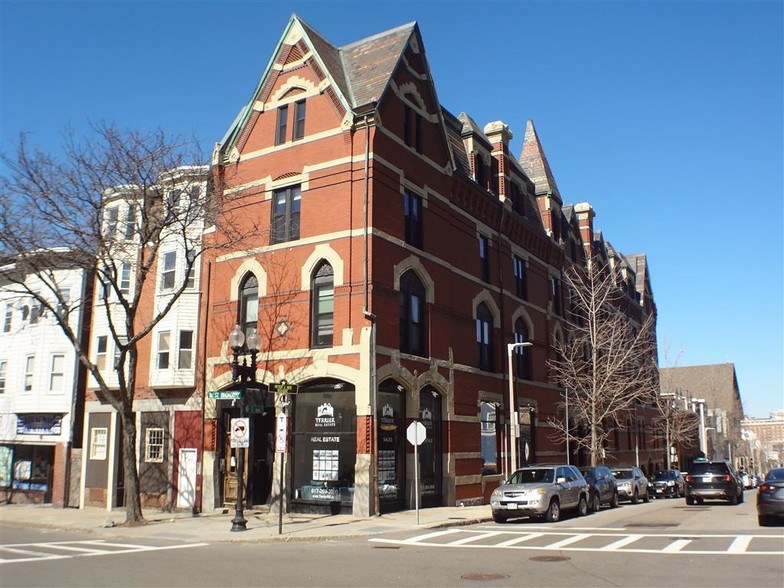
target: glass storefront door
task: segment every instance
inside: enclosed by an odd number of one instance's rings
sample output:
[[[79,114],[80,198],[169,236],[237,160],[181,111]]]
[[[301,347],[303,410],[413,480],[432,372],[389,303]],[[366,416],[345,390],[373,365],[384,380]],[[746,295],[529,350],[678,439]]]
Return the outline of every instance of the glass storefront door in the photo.
[[[426,430],[426,439],[419,447],[421,503],[423,507],[434,507],[443,505],[442,490],[442,447],[441,396],[432,386],[421,389],[420,396],[419,417]]]
[[[403,509],[406,483],[405,470],[405,424],[404,391],[403,387],[393,380],[386,380],[379,386],[377,402],[378,480],[379,504],[381,512],[388,512]]]

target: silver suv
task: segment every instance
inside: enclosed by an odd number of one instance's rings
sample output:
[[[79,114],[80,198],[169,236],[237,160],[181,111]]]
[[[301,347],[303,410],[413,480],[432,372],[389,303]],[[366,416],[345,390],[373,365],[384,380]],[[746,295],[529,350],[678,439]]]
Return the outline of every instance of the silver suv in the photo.
[[[588,511],[589,485],[576,467],[569,465],[525,466],[516,471],[492,493],[490,501],[493,519],[497,523],[503,523],[509,518],[522,516],[544,518],[549,522],[559,521],[562,509],[576,509],[579,516],[585,516]]]

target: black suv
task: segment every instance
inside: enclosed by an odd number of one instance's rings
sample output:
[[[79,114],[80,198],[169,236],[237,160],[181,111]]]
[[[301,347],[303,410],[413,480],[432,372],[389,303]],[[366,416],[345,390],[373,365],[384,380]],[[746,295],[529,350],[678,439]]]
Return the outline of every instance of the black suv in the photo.
[[[695,461],[685,479],[685,489],[686,503],[690,505],[696,503],[701,504],[704,499],[723,499],[735,505],[744,501],[744,487],[740,477],[728,461]]]
[[[604,466],[598,466],[594,467],[584,467],[579,469],[590,486],[589,508],[594,512],[598,511],[601,504],[607,504],[614,508],[618,506],[619,499],[616,480],[609,468]]]
[[[663,471],[657,472],[649,482],[649,493],[654,497],[678,497],[683,496],[685,483],[679,471],[672,469]]]

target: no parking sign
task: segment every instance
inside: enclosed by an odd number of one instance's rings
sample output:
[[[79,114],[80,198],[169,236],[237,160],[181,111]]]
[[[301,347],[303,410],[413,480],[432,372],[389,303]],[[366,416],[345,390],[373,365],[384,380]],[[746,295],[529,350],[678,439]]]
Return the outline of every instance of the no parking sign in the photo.
[[[230,425],[231,432],[230,445],[231,448],[249,448],[249,418],[232,418]]]

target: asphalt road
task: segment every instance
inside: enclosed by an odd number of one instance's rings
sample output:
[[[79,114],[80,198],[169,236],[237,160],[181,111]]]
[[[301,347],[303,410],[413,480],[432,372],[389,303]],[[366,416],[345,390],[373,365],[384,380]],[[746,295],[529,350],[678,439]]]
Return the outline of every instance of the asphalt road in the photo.
[[[93,535],[0,525],[0,584],[4,588],[20,586],[163,586],[167,587],[236,586],[428,586],[559,586],[778,587],[784,586],[784,527],[758,528],[754,507],[754,492],[746,492],[747,503],[735,506],[718,503],[687,507],[683,500],[657,500],[648,504],[626,505],[582,518],[571,517],[551,526],[525,520],[432,530],[421,529],[341,541],[282,543],[210,543],[208,538],[196,538],[192,541],[149,540],[105,542]]]

